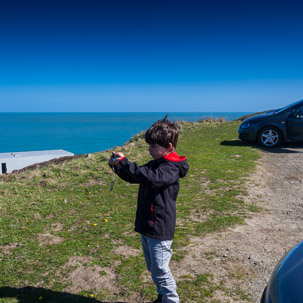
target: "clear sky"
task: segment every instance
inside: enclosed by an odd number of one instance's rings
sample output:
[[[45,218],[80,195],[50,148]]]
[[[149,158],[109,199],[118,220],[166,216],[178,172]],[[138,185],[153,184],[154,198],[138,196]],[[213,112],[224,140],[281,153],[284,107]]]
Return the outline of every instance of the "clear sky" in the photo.
[[[195,111],[225,111],[254,112],[283,106],[303,98],[303,1],[231,0],[183,0],[69,0],[0,0],[0,112],[63,112],[146,111],[150,112]]]

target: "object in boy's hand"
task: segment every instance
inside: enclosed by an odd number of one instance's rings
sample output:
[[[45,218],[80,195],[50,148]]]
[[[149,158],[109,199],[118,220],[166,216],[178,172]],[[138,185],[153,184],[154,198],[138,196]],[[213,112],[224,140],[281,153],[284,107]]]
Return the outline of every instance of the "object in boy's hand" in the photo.
[[[110,187],[110,191],[112,191],[114,187],[115,179],[115,171],[114,166],[113,167],[112,165],[113,175]],[[112,158],[111,156],[113,164],[114,165],[115,165],[115,161],[117,160],[117,157],[115,152],[112,152]]]

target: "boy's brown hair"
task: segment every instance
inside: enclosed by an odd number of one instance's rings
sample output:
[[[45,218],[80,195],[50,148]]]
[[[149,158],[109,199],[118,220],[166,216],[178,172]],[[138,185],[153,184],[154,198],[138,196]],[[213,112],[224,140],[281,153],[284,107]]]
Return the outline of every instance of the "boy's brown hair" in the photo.
[[[167,116],[166,114],[165,118],[156,122],[146,131],[145,136],[145,141],[149,144],[157,144],[166,148],[170,147],[169,146],[169,143],[171,143],[174,149],[177,147],[178,136],[180,127],[177,123],[171,122],[167,120]]]

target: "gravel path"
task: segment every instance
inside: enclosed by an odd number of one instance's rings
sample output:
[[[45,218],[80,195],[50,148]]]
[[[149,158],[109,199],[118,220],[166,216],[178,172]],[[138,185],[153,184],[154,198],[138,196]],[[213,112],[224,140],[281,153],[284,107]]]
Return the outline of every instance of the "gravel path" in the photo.
[[[241,295],[241,290],[249,292],[255,303],[259,302],[263,291],[278,260],[293,246],[303,239],[303,227],[302,223],[303,213],[303,189],[302,185],[303,175],[303,146],[287,145],[282,148],[272,149],[268,151],[261,151],[261,156],[256,171],[251,177],[251,181],[247,183],[249,194],[246,201],[252,201],[263,209],[260,213],[253,213],[250,219],[246,219],[246,224],[238,226],[223,233],[212,234],[203,239],[195,238],[187,249],[188,253],[181,267],[173,268],[173,272],[177,272],[176,278],[191,272],[200,273],[210,272],[219,285],[221,281],[231,291],[227,296],[225,292],[218,291],[215,295],[216,302],[252,302]]]
[[[303,146],[289,145],[282,148],[262,152],[262,158],[253,179],[256,181],[256,186],[252,186],[249,190],[251,197],[256,196],[258,204],[265,210],[247,222],[249,226],[241,227],[250,235],[252,256],[257,260],[256,271],[260,279],[253,279],[249,285],[249,289],[255,300],[258,303],[263,290],[268,281],[276,263],[291,247],[303,240],[303,227],[302,223],[303,213],[303,189],[302,185],[303,175]]]

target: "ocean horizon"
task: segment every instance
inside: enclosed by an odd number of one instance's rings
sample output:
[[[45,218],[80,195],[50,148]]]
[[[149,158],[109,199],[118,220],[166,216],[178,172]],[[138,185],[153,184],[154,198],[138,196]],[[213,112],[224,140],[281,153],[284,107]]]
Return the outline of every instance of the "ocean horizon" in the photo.
[[[156,121],[161,119],[167,114],[170,121],[182,121],[193,122],[207,118],[225,118],[228,122],[251,113],[245,112],[174,112],[170,113],[154,112],[131,112],[113,113],[107,112],[101,113],[90,113],[86,112],[80,113],[14,113],[10,112],[6,113],[1,112],[0,115],[0,153],[63,149],[76,154],[74,155],[92,153],[106,150],[117,146],[121,146],[128,141],[135,135],[145,130]]]

